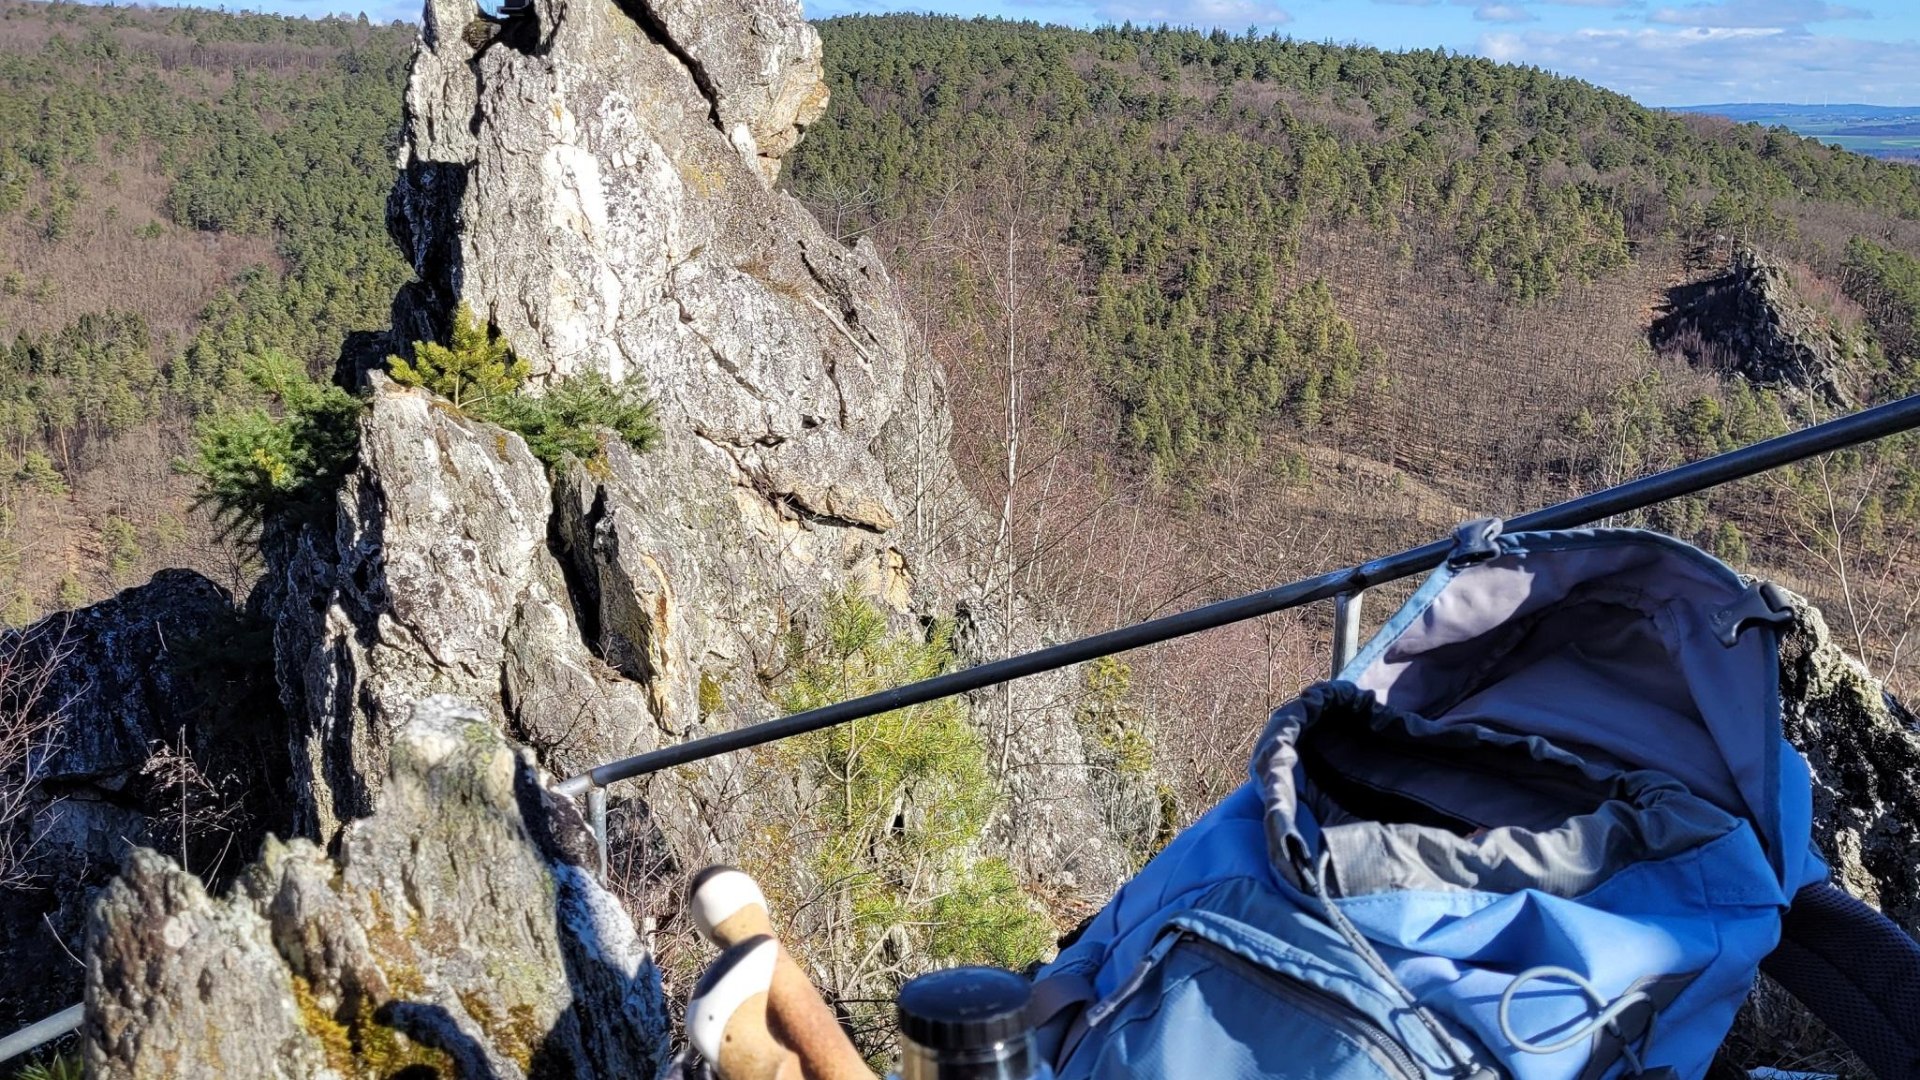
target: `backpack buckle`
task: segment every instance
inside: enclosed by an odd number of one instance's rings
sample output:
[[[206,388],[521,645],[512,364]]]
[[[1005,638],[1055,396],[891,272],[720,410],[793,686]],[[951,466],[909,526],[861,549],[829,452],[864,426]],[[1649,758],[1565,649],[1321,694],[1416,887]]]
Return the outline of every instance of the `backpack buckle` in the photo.
[[[1740,636],[1750,625],[1759,624],[1782,627],[1792,624],[1795,618],[1791,604],[1783,590],[1771,582],[1755,582],[1737,599],[1714,614],[1711,620],[1712,628],[1722,645],[1729,648],[1736,646]]]
[[[1453,531],[1453,546],[1447,558],[1447,567],[1457,570],[1488,561],[1500,553],[1495,542],[1502,532],[1504,522],[1498,518],[1482,518],[1461,524]]]

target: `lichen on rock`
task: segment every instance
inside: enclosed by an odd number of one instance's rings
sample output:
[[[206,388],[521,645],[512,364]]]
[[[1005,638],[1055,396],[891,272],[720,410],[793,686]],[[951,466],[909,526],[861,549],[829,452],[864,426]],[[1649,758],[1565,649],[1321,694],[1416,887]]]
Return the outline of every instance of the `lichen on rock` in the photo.
[[[416,1065],[444,1077],[653,1077],[667,1058],[669,1019],[649,952],[618,903],[581,868],[588,844],[584,823],[571,803],[549,793],[531,756],[506,744],[488,713],[444,696],[421,701],[394,743],[379,812],[344,829],[336,859],[306,840],[274,841],[225,899],[209,897],[198,881],[155,852],[139,850],[97,905],[90,924],[84,1053],[92,1075],[116,1077],[265,1076],[295,1080],[375,1080]]]
[[[1782,643],[1782,693],[1786,736],[1807,759],[1814,778],[1815,834],[1838,885],[1875,906],[1914,935],[1920,938],[1920,735],[1911,718],[1857,658],[1850,656],[1834,639],[1818,609],[1796,597],[1796,627]]]
[[[1814,836],[1838,886],[1874,906],[1920,940],[1920,734],[1911,717],[1862,664],[1835,641],[1820,610],[1799,597],[1791,597],[1796,621],[1782,637],[1780,673],[1784,734],[1806,759],[1813,779]],[[1713,1076],[1745,1076],[1748,1068],[1797,1061],[1809,1069],[1865,1076],[1864,1068],[1810,1014],[1775,984],[1763,978],[1737,1021],[1722,1053],[1721,1070]]]

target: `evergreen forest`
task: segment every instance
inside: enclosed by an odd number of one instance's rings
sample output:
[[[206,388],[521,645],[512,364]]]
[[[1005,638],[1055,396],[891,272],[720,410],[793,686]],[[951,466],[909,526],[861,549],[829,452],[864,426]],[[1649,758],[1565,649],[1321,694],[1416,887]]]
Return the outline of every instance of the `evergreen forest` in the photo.
[[[1072,30],[998,20],[876,15],[821,23],[833,100],[781,178],[842,240],[876,243],[917,318],[918,343],[946,375],[961,473],[985,505],[1008,507],[1007,575],[1070,623],[1092,628],[1327,568],[1433,535],[1466,517],[1519,511],[1902,393],[1920,386],[1920,172],[1756,125],[1649,109],[1585,82],[1439,50],[1404,53],[1148,25]],[[100,598],[166,565],[193,566],[243,593],[255,572],[251,536],[264,516],[323,493],[351,451],[351,400],[325,389],[345,348],[382,331],[406,268],[383,223],[413,27],[397,23],[6,1],[0,11],[0,614],[11,625]],[[1911,691],[1920,482],[1911,443],[1890,443],[1669,505],[1634,520],[1680,534],[1818,599],[1880,672]],[[1647,334],[1677,289],[1722,272],[1740,246],[1763,251],[1847,361],[1844,403],[1739,377],[1711,347],[1654,349]],[[1171,657],[1143,657],[1134,685],[1144,704],[1206,684],[1218,715],[1237,715],[1325,665],[1324,612]],[[583,416],[646,440],[650,421],[637,391],[613,387],[544,408],[504,396],[496,408],[556,455],[576,449]],[[389,353],[428,358],[442,343],[379,342]],[[1210,762],[1181,763],[1202,787]]]

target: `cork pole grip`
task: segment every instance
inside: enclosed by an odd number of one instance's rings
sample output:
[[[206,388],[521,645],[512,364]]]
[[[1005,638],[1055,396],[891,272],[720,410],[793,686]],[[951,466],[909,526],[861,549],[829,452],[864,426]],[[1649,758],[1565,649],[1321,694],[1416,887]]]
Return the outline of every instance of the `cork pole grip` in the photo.
[[[724,948],[763,935],[775,940],[776,953],[768,998],[769,1022],[775,1034],[796,1052],[806,1080],[875,1080],[874,1074],[859,1054],[820,995],[786,949],[773,937],[771,921],[764,894],[747,874],[729,867],[713,867],[696,876],[690,890],[690,907],[699,931],[710,941]]]

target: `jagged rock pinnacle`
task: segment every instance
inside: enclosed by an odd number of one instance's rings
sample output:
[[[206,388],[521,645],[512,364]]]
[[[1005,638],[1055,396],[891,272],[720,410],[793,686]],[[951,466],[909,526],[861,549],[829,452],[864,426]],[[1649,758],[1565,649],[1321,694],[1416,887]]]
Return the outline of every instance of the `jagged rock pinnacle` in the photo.
[[[396,343],[439,336],[460,303],[489,321],[533,368],[535,389],[586,373],[642,380],[657,404],[661,438],[644,456],[610,443],[602,461],[547,471],[510,435],[378,380],[334,527],[306,531],[272,565],[281,685],[296,718],[314,829],[322,837],[376,804],[387,734],[421,695],[451,691],[477,701],[560,774],[769,713],[781,644],[840,593],[868,596],[906,629],[965,610],[964,659],[1005,655],[1040,643],[1044,628],[981,561],[994,532],[952,469],[942,384],[871,245],[845,246],[773,182],[778,161],[825,105],[818,42],[793,0],[537,0],[477,50],[462,35],[471,12],[464,0],[433,0],[410,78],[390,227],[419,274],[395,301]],[[998,697],[990,731],[1008,799],[996,842],[1054,888],[1103,891],[1117,882],[1125,863],[1098,806],[1063,674]],[[719,838],[756,817],[789,815],[801,794],[762,789],[746,800],[724,797],[725,763],[664,777],[651,789],[649,819],[680,861],[726,856]]]

